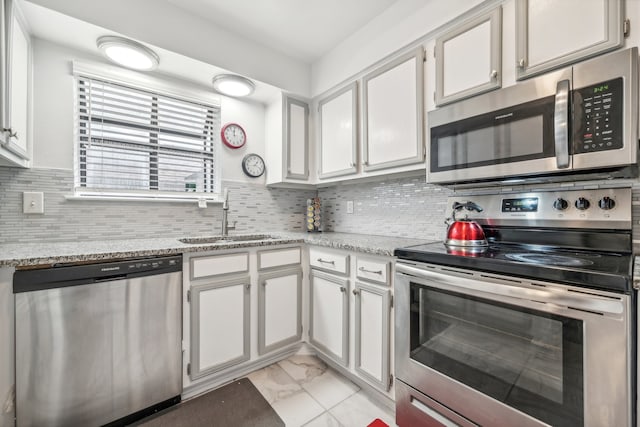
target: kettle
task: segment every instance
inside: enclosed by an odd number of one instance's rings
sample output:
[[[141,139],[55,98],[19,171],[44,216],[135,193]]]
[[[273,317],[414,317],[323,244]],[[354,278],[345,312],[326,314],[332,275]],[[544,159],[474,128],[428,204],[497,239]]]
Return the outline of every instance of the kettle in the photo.
[[[482,248],[488,245],[483,229],[476,221],[471,220],[466,217],[463,219],[456,219],[456,214],[463,209],[470,211],[482,212],[483,208],[471,201],[468,201],[464,203],[454,202],[452,206],[452,213],[451,218],[447,218],[445,222],[448,226],[445,244],[447,246],[471,248]]]

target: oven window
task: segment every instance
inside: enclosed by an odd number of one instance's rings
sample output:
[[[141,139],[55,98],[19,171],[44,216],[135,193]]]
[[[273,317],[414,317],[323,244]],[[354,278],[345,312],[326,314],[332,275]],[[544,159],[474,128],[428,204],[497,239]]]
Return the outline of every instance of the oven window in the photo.
[[[512,407],[554,426],[583,426],[583,326],[582,321],[470,296],[411,283],[411,317],[410,322],[411,358]]]

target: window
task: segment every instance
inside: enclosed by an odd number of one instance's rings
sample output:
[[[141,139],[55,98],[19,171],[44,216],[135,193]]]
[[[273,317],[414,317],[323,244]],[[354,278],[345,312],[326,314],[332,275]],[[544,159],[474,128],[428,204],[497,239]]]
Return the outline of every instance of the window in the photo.
[[[76,152],[76,192],[83,194],[94,194],[173,197],[212,197],[212,193],[218,193],[220,166],[215,150],[220,129],[220,110],[218,106],[193,102],[104,80],[77,76],[77,112],[78,140]]]

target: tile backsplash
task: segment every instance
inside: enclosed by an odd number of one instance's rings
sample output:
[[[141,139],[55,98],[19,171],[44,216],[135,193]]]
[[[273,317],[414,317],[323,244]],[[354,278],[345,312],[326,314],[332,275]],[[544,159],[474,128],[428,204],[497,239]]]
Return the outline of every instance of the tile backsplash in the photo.
[[[73,191],[73,171],[53,169],[17,169],[0,167],[0,243],[70,241],[79,241],[91,239],[120,239],[177,236],[211,235],[219,234],[222,214],[221,204],[209,204],[208,208],[201,209],[194,203],[151,202],[137,201],[81,201],[64,199]],[[274,230],[303,231],[306,199],[315,196],[315,191],[268,189],[263,186],[233,181],[223,181],[223,186],[230,189],[229,222],[237,221],[237,229],[232,233],[248,233]],[[22,195],[23,191],[44,191],[44,214],[22,214]]]
[[[47,169],[17,169],[0,167],[0,243],[142,238],[157,236],[190,236],[219,234],[222,212],[220,204],[211,204],[205,209],[198,208],[195,203],[150,202],[78,201],[65,199],[73,190],[73,172],[69,170]],[[345,183],[315,191],[311,190],[273,189],[261,185],[232,181],[223,181],[223,186],[230,189],[230,222],[237,221],[237,229],[231,233],[246,233],[272,231],[304,231],[304,217],[307,199],[318,195],[322,201],[323,231],[331,231],[436,240],[443,239],[446,229],[444,222],[446,201],[454,190],[425,183],[423,174],[414,177],[389,179],[373,182]],[[618,180],[520,186],[510,187],[457,190],[455,194],[470,194],[480,192],[521,192],[533,190],[574,189],[619,186],[633,186],[633,233],[635,242],[640,245],[640,182],[633,180]],[[45,209],[44,215],[22,213],[22,195],[24,191],[44,191]],[[347,213],[347,201],[354,201],[354,213]]]
[[[414,177],[343,185],[320,189],[318,193],[323,205],[323,231],[347,232],[437,240],[442,239],[446,230],[444,222],[447,197],[452,194],[451,190],[426,183],[424,174]],[[354,214],[347,213],[347,201],[354,201]]]

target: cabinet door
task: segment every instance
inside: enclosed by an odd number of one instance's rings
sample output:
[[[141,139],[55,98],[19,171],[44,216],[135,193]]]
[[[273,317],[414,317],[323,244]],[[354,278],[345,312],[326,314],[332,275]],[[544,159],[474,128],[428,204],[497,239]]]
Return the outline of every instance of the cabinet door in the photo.
[[[191,361],[190,378],[193,380],[250,359],[250,280],[248,276],[227,281],[193,286],[191,290]]]
[[[363,160],[364,170],[369,171],[423,162],[423,118],[424,52],[421,46],[416,50],[402,56],[369,74],[363,78]]]
[[[27,148],[27,143],[29,135],[29,111],[30,81],[31,77],[30,68],[30,38],[26,30],[22,16],[11,0],[4,0],[0,2],[3,27],[0,38],[1,51],[0,56],[0,79],[3,83],[0,87],[0,143],[3,147],[0,151],[4,160],[0,164],[7,165],[27,166],[28,155]]]
[[[309,174],[308,167],[308,117],[309,109],[308,104],[302,101],[291,97],[285,96],[283,101],[284,115],[285,160],[286,170],[285,177],[289,179],[299,179],[304,180],[308,179]]]
[[[320,142],[319,175],[320,179],[352,174],[357,172],[356,160],[357,156],[357,129],[358,125],[357,114],[357,82],[354,83],[319,101]]]
[[[560,66],[576,62],[582,59],[622,46],[623,42],[623,21],[624,17],[623,0],[564,0],[556,2],[545,0],[516,0],[517,23],[516,28],[517,78],[521,79],[535,75]]]
[[[259,276],[258,321],[258,353],[261,355],[301,340],[301,302],[302,272],[301,268],[296,268],[264,274]]]
[[[501,6],[490,12],[478,17],[436,39],[436,105],[441,105],[501,87],[501,27],[502,21]]]
[[[310,343],[322,352],[344,366],[348,365],[349,331],[348,298],[349,280],[313,271],[310,278],[310,328],[309,333]]]
[[[390,322],[391,310],[389,289],[378,286],[357,283],[353,291],[355,298],[355,369],[359,374],[385,391],[390,388]]]

